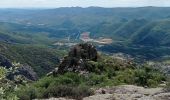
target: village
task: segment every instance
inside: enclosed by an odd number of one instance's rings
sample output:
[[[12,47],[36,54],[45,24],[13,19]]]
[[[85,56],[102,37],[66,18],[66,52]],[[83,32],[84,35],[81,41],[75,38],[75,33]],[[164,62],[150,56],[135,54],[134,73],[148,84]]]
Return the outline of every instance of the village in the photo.
[[[84,32],[79,34],[78,34],[77,38],[78,36],[78,40],[76,37],[76,40],[72,40],[71,41],[70,36],[65,39],[61,40],[63,41],[58,41],[53,44],[55,46],[68,46],[69,47],[75,45],[80,42],[84,42],[87,43],[85,42],[97,44],[99,47],[106,45],[112,44],[113,40],[110,38],[100,37],[96,39],[90,37],[90,32]]]

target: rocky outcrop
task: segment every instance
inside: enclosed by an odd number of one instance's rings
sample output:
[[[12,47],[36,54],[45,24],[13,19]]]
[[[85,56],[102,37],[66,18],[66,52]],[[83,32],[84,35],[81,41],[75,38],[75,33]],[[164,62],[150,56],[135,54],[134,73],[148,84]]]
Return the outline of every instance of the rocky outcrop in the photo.
[[[87,62],[90,61],[97,61],[98,57],[97,51],[95,47],[91,44],[85,43],[81,43],[83,44],[78,44],[73,47],[68,54],[68,56],[64,57],[61,63],[57,69],[52,73],[55,74],[62,74],[66,72],[77,72],[81,73],[83,72],[87,72],[90,70],[87,67]]]
[[[38,79],[38,78],[37,74],[33,71],[32,67],[28,65],[23,65],[21,64],[17,65],[17,67],[14,65],[13,64],[11,61],[4,56],[0,54],[0,67],[4,67],[8,69],[9,70],[7,75],[7,79],[11,80],[15,80],[16,75],[17,76],[21,76],[28,80],[34,81]]]
[[[85,60],[86,59],[94,61],[97,61],[97,52],[96,48],[91,44],[85,43],[83,44],[79,44],[75,46],[71,49],[69,53],[69,57],[75,57],[76,58]]]
[[[15,80],[15,77],[20,75],[21,76],[28,80],[35,81],[39,78],[38,77],[37,74],[33,71],[32,67],[28,65],[20,65],[19,67],[12,72],[7,75],[7,78],[10,80]]]
[[[12,65],[11,61],[2,55],[0,55],[0,66],[8,68],[12,67]]]

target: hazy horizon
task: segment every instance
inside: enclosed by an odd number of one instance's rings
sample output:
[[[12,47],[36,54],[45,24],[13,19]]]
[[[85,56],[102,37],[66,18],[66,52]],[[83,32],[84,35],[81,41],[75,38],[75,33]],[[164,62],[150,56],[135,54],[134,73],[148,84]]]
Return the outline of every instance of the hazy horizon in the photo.
[[[65,0],[2,0],[0,3],[0,8],[52,8],[69,7],[92,7],[90,6],[99,7],[109,8],[122,7],[145,7],[149,6],[160,7],[170,7],[170,0],[160,0],[154,1],[156,0],[103,0],[105,1],[97,0]]]

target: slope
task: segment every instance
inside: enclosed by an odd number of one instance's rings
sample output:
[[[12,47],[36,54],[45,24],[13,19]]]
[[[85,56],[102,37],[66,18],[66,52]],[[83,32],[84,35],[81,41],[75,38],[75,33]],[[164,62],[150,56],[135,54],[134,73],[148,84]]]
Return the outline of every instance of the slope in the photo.
[[[170,39],[169,41],[170,35],[170,28],[169,23],[170,25],[170,20],[168,19],[164,20],[163,20],[152,22],[139,30],[132,36],[132,43],[135,44],[147,45],[152,46],[169,46],[170,44]]]

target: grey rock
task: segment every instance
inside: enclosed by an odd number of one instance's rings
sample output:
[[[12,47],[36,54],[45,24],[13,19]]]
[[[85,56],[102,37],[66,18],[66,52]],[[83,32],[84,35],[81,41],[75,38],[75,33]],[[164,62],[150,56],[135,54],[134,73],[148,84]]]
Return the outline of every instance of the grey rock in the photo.
[[[21,65],[15,72],[11,73],[10,72],[7,76],[8,79],[13,80],[14,80],[14,77],[18,75],[24,76],[25,78],[29,80],[36,81],[38,78],[37,74],[33,71],[32,67],[28,65]]]
[[[8,68],[12,67],[12,65],[11,61],[2,55],[0,55],[0,66]]]

